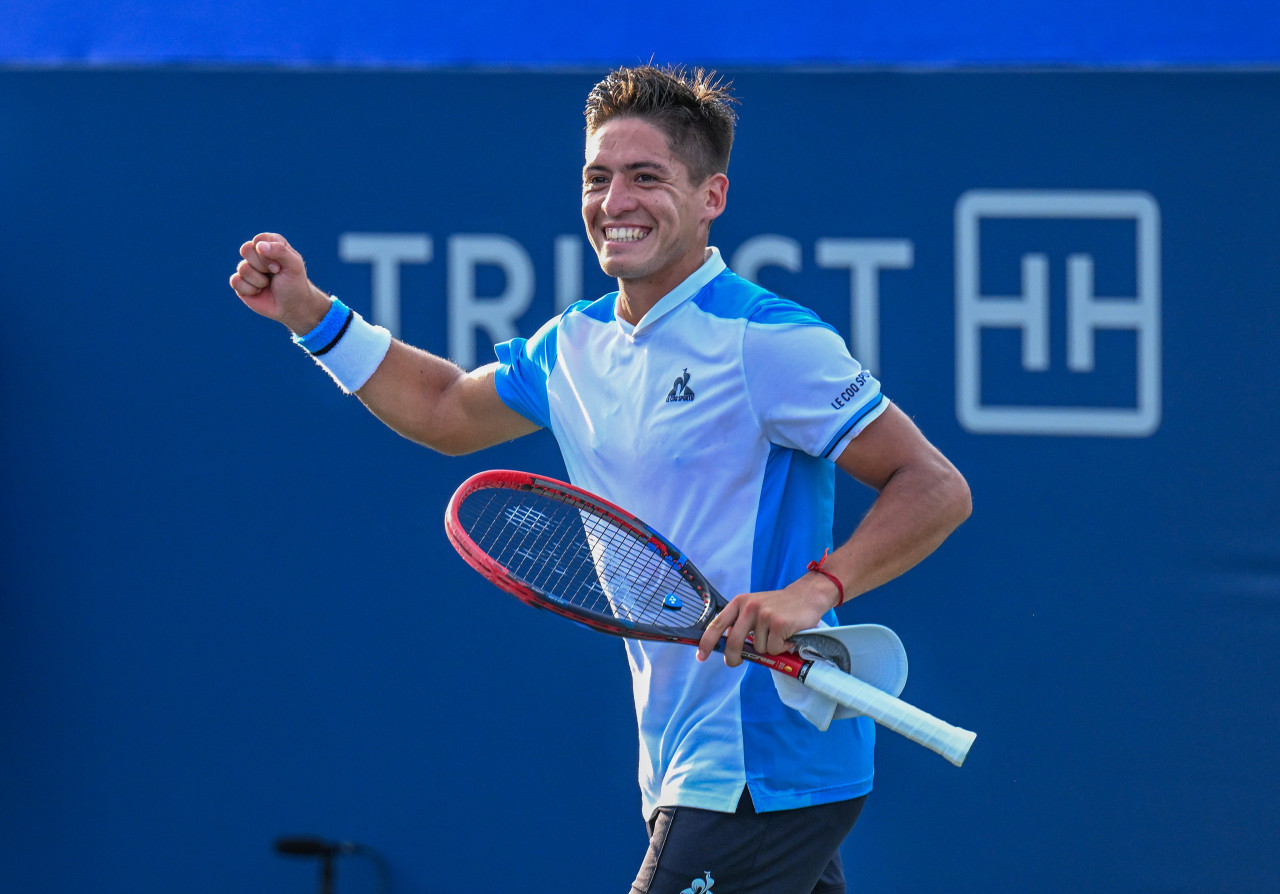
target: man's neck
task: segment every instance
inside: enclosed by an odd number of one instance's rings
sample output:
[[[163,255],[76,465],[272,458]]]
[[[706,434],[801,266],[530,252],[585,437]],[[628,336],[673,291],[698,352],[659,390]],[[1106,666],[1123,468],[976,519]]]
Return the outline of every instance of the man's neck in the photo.
[[[711,256],[712,249],[706,248],[689,263],[670,269],[655,277],[629,280],[618,278],[617,314],[633,326],[637,325],[658,302],[696,272]]]
[[[649,288],[647,284],[618,280],[617,315],[634,327],[670,289]]]

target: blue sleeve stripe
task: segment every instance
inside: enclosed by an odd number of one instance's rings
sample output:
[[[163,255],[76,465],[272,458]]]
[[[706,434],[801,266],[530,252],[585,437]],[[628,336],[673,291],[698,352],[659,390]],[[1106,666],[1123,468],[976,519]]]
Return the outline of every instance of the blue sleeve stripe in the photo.
[[[885,399],[883,393],[878,393],[873,400],[859,409],[857,413],[848,421],[828,444],[823,454],[823,458],[829,458],[836,447],[848,434],[852,430],[871,413],[881,406]]]
[[[536,361],[527,355],[528,341],[519,338],[494,346],[499,365],[495,374],[495,386],[500,398],[507,406],[544,428],[550,427],[550,414],[546,383],[550,368],[555,362],[554,332],[552,337],[539,343],[535,348],[541,362]]]

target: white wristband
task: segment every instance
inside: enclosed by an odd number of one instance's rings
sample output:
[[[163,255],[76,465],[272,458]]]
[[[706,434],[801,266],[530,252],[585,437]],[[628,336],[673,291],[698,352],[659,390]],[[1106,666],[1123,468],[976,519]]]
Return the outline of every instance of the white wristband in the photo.
[[[372,376],[388,352],[392,339],[390,332],[385,328],[368,323],[357,313],[352,312],[350,322],[341,336],[328,350],[319,355],[312,355],[316,362],[326,370],[344,392],[351,393],[360,389]]]

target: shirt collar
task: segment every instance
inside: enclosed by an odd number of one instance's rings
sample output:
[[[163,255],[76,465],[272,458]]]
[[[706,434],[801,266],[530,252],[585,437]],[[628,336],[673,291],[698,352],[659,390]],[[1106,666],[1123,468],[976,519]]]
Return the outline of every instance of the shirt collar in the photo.
[[[709,247],[709,255],[702,265],[681,283],[657,302],[634,327],[620,317],[615,318],[624,331],[633,336],[640,335],[652,327],[663,317],[682,303],[696,295],[709,283],[727,268],[717,247]]]

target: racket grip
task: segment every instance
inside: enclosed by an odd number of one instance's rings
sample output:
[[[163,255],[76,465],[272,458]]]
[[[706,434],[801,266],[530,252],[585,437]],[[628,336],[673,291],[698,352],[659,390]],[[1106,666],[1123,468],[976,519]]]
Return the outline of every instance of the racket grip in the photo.
[[[803,683],[840,704],[869,716],[878,723],[938,753],[957,766],[961,766],[977,734],[952,725],[828,664],[816,662],[807,671]]]

